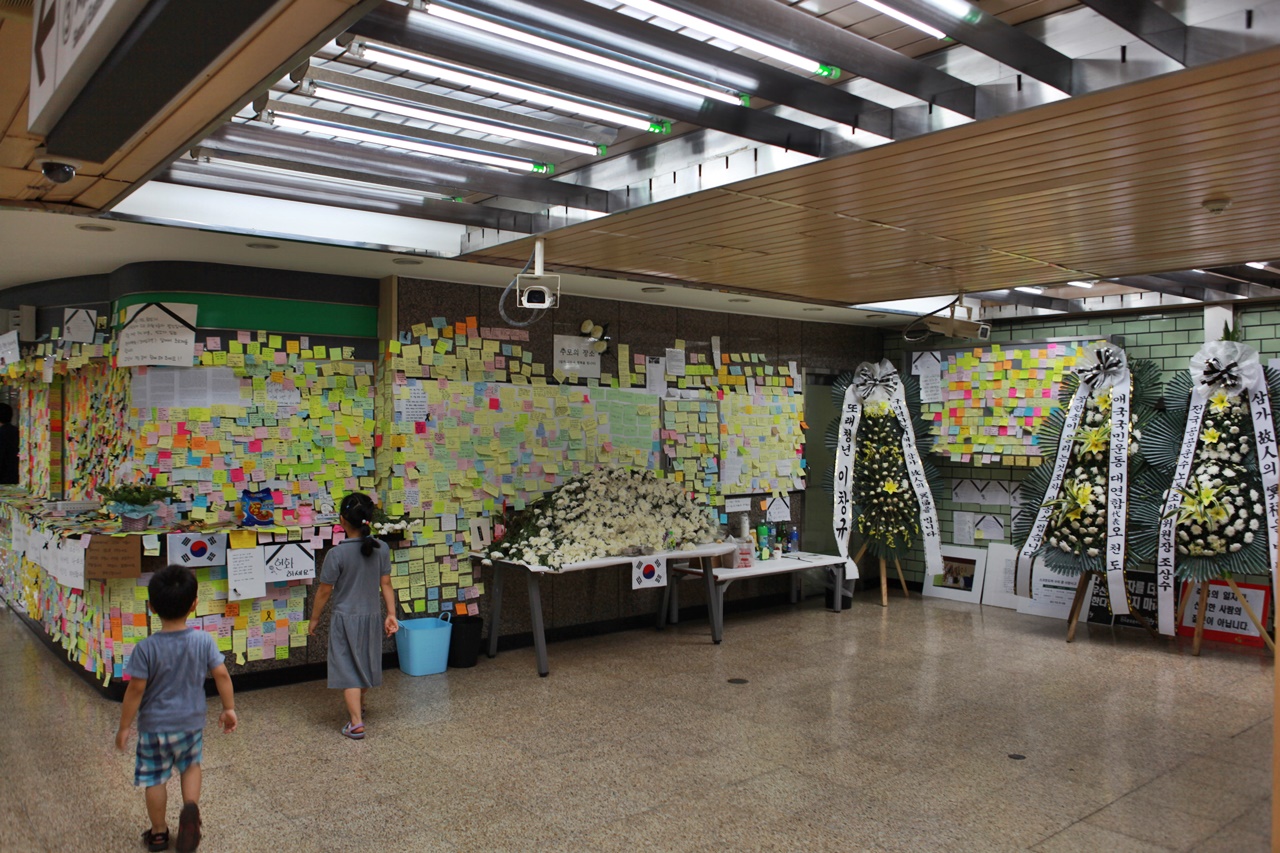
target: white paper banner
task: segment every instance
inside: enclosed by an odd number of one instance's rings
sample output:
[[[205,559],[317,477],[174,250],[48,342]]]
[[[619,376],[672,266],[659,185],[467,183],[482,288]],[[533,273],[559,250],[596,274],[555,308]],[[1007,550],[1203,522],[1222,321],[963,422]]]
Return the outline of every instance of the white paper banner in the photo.
[[[1197,393],[1192,393],[1185,430],[1176,465],[1173,481],[1166,495],[1160,522],[1157,559],[1157,581],[1158,629],[1161,634],[1172,636],[1175,631],[1175,617],[1174,608],[1177,511],[1183,498],[1178,490],[1187,484],[1194,460],[1194,452],[1199,435],[1207,401]]]
[[[851,532],[853,509],[851,494],[853,472],[852,467],[856,433],[860,422],[861,407],[856,397],[854,386],[850,384],[845,393],[842,408],[842,418],[838,435],[834,476],[833,530],[839,555],[846,560],[846,578],[855,579],[859,576],[856,565],[849,557],[849,540]]]
[[[1124,574],[1126,543],[1126,528],[1128,485],[1128,452],[1130,433],[1130,399],[1131,375],[1126,368],[1123,378],[1111,387],[1111,428],[1108,466],[1106,568],[1108,591],[1112,613],[1116,615],[1126,615],[1130,612]]]
[[[258,547],[249,548],[228,550],[227,555],[228,579],[228,599],[232,601],[265,597],[266,571],[262,549]]]
[[[931,577],[942,573],[944,569],[941,551],[941,532],[933,497],[915,441],[914,431],[902,383],[898,382],[890,400],[890,404],[903,431],[901,443],[910,481],[917,498],[920,510],[920,526],[925,553],[926,575]]]

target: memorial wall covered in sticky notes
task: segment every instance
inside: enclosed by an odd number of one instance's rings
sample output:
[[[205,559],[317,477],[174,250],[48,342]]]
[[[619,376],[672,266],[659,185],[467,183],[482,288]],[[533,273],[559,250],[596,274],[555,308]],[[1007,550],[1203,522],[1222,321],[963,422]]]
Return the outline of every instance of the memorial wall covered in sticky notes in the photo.
[[[1058,392],[1065,375],[1074,368],[1084,341],[1022,344],[994,344],[957,350],[942,351],[941,370],[942,402],[922,404],[922,416],[932,423],[931,432],[936,438],[933,451],[959,463],[1039,466],[1041,455],[1036,430],[1058,405]]]

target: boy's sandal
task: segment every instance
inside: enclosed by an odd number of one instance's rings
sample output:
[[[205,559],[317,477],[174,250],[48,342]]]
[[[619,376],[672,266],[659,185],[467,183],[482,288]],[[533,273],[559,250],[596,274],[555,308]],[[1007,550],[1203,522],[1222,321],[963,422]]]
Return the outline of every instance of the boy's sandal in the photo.
[[[201,839],[201,821],[198,805],[194,803],[186,803],[180,813],[178,834],[176,844],[176,853],[193,853],[197,848]]]
[[[349,721],[342,727],[341,732],[343,735],[351,739],[363,739],[365,735],[363,724],[353,726]]]
[[[142,832],[142,842],[148,849],[152,853],[157,853],[168,849],[170,841],[170,836],[168,831],[160,833],[154,833],[148,828]]]

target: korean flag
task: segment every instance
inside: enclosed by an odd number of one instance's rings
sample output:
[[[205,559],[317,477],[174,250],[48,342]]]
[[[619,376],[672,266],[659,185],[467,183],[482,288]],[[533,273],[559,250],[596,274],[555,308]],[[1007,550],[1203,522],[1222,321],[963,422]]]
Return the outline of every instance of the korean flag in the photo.
[[[632,562],[632,574],[633,590],[637,589],[661,587],[667,584],[665,557],[651,556],[635,558]]]
[[[226,565],[226,534],[217,534],[176,533],[167,535],[168,562],[193,568]]]

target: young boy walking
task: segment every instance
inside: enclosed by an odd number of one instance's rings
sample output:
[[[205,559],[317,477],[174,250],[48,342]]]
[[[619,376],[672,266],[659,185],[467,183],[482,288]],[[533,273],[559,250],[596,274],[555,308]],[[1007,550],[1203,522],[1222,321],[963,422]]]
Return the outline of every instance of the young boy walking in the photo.
[[[154,574],[148,586],[151,606],[161,621],[163,628],[136,645],[125,672],[130,677],[115,742],[122,752],[136,715],[138,724],[135,785],[145,787],[145,801],[151,825],[141,836],[149,851],[163,851],[169,847],[169,830],[166,815],[168,779],[175,768],[179,772],[184,806],[180,814],[176,849],[182,853],[196,850],[202,834],[198,803],[201,787],[202,734],[206,716],[205,678],[212,675],[224,708],[219,719],[225,733],[237,728],[231,679],[213,636],[187,627],[186,620],[196,607],[197,581],[186,567],[172,565]]]

